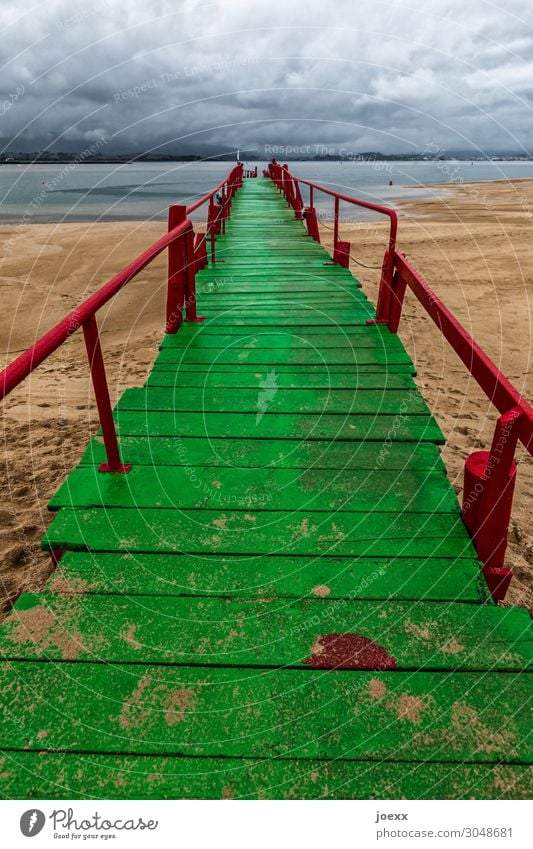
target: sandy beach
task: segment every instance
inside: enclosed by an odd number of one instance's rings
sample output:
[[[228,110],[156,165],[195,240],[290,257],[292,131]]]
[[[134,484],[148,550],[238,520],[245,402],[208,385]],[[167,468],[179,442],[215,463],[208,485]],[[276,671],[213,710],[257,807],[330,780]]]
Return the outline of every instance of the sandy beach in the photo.
[[[490,356],[526,397],[532,398],[530,300],[533,294],[533,254],[531,247],[533,180],[435,186],[436,198],[401,203],[399,245]],[[0,576],[4,612],[21,592],[41,590],[51,569],[49,558],[38,550],[42,533],[51,520],[45,504],[80,457],[89,438],[98,427],[81,334],[77,334],[4,402],[2,432],[4,443],[0,545],[2,557]],[[2,367],[165,231],[162,224],[125,223],[0,226],[0,292],[4,307],[0,320]],[[456,490],[461,493],[463,459],[473,450],[489,447],[496,413],[412,295],[408,296],[399,332],[418,368],[418,383],[448,439],[443,455]],[[163,255],[129,285],[99,317],[113,403],[127,386],[141,385],[151,366],[163,331],[166,261]],[[520,465],[508,557],[515,575],[507,601],[533,607],[533,541],[530,518],[533,505],[533,463],[519,450]],[[341,237],[351,240],[352,267],[371,299],[375,297],[386,224],[342,224]],[[331,229],[322,228],[325,245],[331,238]]]

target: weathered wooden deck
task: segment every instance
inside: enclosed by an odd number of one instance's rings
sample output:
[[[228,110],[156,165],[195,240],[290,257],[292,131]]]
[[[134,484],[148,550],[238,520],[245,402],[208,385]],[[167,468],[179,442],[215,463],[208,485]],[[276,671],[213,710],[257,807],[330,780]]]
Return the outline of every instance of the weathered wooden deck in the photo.
[[[349,271],[330,264],[325,250],[307,236],[269,180],[247,180],[235,199],[226,235],[217,238],[217,262],[198,274],[199,310],[208,320],[166,337],[145,387],[125,391],[116,409],[123,458],[134,466],[127,475],[98,473],[105,451],[97,436],[50,504],[57,514],[43,541],[44,548],[66,550],[44,593],[22,595],[1,630],[0,792],[3,797],[306,798],[520,798],[531,793],[531,632],[528,612],[491,603],[437,447],[444,437],[413,382],[413,366],[399,339],[383,327],[364,324],[374,310]]]

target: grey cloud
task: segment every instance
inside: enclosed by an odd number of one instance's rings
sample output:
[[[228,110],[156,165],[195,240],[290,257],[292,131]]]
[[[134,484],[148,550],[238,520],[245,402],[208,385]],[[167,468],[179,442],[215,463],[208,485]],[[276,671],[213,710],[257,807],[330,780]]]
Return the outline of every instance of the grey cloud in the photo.
[[[36,149],[50,143],[62,149],[81,150],[101,136],[111,139],[105,150],[147,150],[215,152],[271,144],[326,144],[351,149],[420,150],[429,144],[459,148],[529,150],[533,77],[531,10],[527,1],[511,0],[501,5],[483,0],[387,0],[339,0],[335,4],[321,0],[247,0],[229,0],[141,3],[136,0],[97,0],[93,3],[53,0],[24,12],[14,0],[2,0],[3,36],[0,43],[1,97],[6,104],[21,85],[25,92],[0,113],[0,135],[10,149]]]

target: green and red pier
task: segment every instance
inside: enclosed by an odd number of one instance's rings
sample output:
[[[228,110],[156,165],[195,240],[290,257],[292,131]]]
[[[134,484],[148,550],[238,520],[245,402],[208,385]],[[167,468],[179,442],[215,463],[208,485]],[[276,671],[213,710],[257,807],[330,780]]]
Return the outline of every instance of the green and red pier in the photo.
[[[532,789],[532,631],[528,611],[500,605],[511,577],[504,558],[519,444],[533,452],[533,411],[465,331],[396,246],[396,213],[300,180],[274,161],[262,176],[237,164],[221,184],[189,207],[171,207],[167,234],[80,306],[3,372],[0,387],[5,396],[78,329],[84,333],[102,428],[49,503],[55,515],[41,543],[57,564],[43,592],[22,594],[0,629],[0,795],[4,798],[528,798]],[[462,510],[439,454],[445,438],[414,381],[415,369],[398,333],[405,289],[413,291],[500,414],[492,447],[468,458]],[[145,385],[125,391],[112,411],[95,313],[163,251],[168,250],[166,334]],[[351,246],[339,236],[339,208],[348,202],[387,214],[391,226],[376,309],[348,268]],[[319,191],[332,196],[335,232],[333,258],[321,245],[314,198]],[[204,203],[208,206],[206,233],[195,233],[189,216]]]

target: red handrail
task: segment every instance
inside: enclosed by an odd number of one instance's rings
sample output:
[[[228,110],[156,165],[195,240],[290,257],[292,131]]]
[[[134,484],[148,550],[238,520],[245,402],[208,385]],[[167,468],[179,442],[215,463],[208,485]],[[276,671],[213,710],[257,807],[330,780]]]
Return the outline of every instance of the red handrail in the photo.
[[[494,599],[500,601],[505,595],[513,573],[504,564],[516,474],[515,451],[518,441],[533,456],[533,409],[475,341],[396,246],[397,216],[393,209],[354,198],[292,175],[286,166],[272,160],[264,174],[272,179],[298,217],[305,217],[310,235],[320,242],[313,191],[320,191],[335,198],[335,220],[333,262],[349,267],[349,243],[340,241],[338,235],[339,203],[345,201],[387,215],[390,220],[389,241],[383,261],[375,319],[366,323],[386,324],[393,334],[398,330],[406,287],[409,286],[470,373],[501,415],[497,422],[490,451],[475,451],[466,459],[465,468],[462,515],[474,541],[487,583]],[[300,183],[310,187],[310,202],[305,211],[299,187]]]
[[[17,358],[0,373],[0,400],[8,394],[87,321],[170,244],[192,228],[191,222],[184,222],[166,234],[105,284],[96,292],[81,303],[77,307]]]
[[[309,186],[314,191],[319,191],[332,197],[339,202],[346,202],[378,213],[389,217],[390,221],[389,246],[392,250],[395,247],[396,241],[398,222],[397,212],[392,208],[370,202],[344,194],[320,185],[315,182],[303,179],[296,176],[291,173],[286,165],[281,166],[277,163],[275,163],[280,170],[285,175],[280,177],[280,183],[292,181],[297,184],[301,184]],[[313,195],[310,198],[310,206],[313,207]],[[270,162],[270,167],[274,164]]]
[[[396,251],[394,259],[394,268],[397,275],[391,301],[391,317],[384,319],[393,333],[397,332],[406,284],[412,290],[420,302],[489,399],[502,415],[515,408],[520,408],[522,412],[521,423],[517,436],[529,453],[533,455],[533,409],[465,329],[404,255]],[[400,279],[404,285],[402,294],[397,290]],[[378,314],[377,321],[382,320]]]
[[[411,289],[488,398],[501,414],[497,421],[490,451],[474,451],[465,462],[462,515],[474,541],[478,556],[483,563],[483,572],[494,600],[504,599],[512,577],[512,571],[505,567],[505,557],[517,468],[514,457],[518,441],[533,457],[533,408],[502,373],[430,287],[420,274],[399,251],[394,251],[393,272],[391,281],[381,281],[376,322],[387,324],[391,332],[397,332],[407,285]]]
[[[191,204],[186,207],[187,215],[189,215],[208,201],[210,201],[219,191],[232,184],[238,182],[238,178],[242,171],[242,166],[236,165],[222,181],[221,181],[207,193]]]
[[[167,297],[167,332],[176,332],[186,310],[186,320],[197,321],[194,276],[197,269],[207,262],[204,234],[199,234],[195,245],[193,226],[187,216],[203,204],[209,201],[208,232],[217,230],[230,214],[231,202],[237,189],[242,183],[242,164],[237,164],[220,183],[191,205],[169,207],[169,231],[98,290],[90,296],[0,372],[0,401],[7,395],[81,327],[83,331],[108,462],[99,467],[101,471],[127,472],[130,466],[121,462],[95,314],[165,249],[169,250],[169,267]],[[222,191],[221,203],[216,205],[212,199]]]
[[[274,160],[269,163],[264,175],[270,177],[295,211],[296,218],[305,218],[309,234],[320,243],[320,237],[314,201],[314,192],[318,191],[334,198],[334,225],[333,248],[333,262],[347,268],[349,264],[350,252],[350,243],[339,239],[339,220],[340,202],[346,202],[376,212],[389,218],[390,224],[388,246],[384,255],[381,272],[382,281],[390,283],[393,271],[393,257],[396,246],[398,223],[398,217],[396,211],[392,208],[359,199],[322,186],[314,182],[297,177],[290,172],[286,164],[281,165]],[[299,187],[300,183],[309,187],[309,206],[305,208]]]

